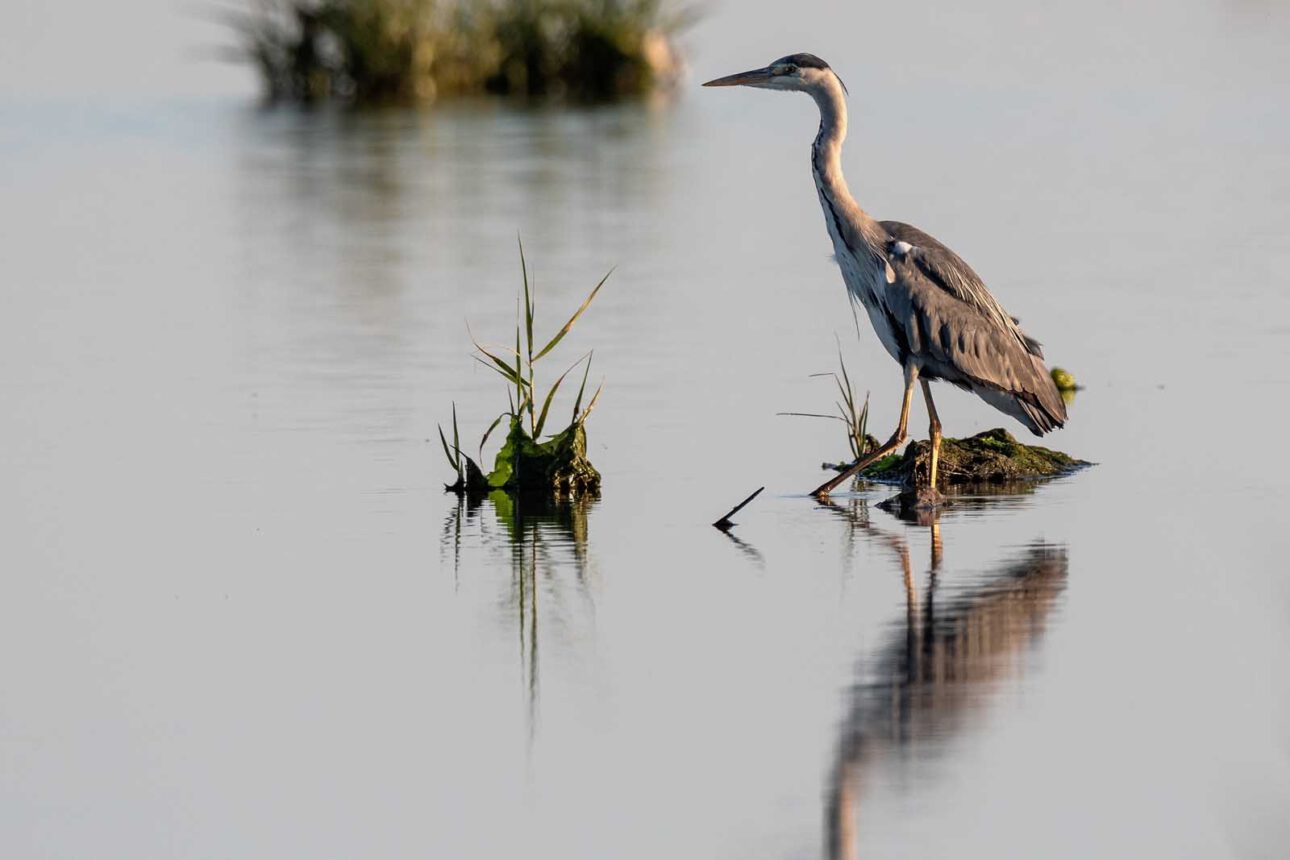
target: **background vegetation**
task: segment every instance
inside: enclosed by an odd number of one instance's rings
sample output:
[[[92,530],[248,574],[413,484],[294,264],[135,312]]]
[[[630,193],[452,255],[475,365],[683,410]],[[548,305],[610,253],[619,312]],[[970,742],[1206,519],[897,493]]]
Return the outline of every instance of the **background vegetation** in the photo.
[[[450,95],[489,93],[599,100],[642,94],[672,86],[682,68],[674,37],[694,20],[692,12],[662,0],[263,0],[231,11],[229,19],[239,36],[238,56],[255,63],[270,99],[309,102],[333,97],[356,102],[423,102]]]

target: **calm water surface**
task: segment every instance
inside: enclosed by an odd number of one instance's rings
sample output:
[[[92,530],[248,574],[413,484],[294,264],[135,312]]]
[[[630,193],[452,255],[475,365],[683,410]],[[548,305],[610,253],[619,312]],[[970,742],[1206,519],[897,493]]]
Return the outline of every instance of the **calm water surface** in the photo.
[[[1242,2],[1049,11],[1000,3],[996,12],[849,13],[821,42],[806,20],[737,40],[734,10],[716,13],[695,35],[697,80],[808,47],[829,58],[852,87],[851,188],[873,213],[919,224],[959,250],[1085,388],[1053,445],[1100,465],[1028,493],[979,498],[920,525],[877,509],[887,491],[867,486],[824,507],[803,496],[845,450],[835,426],[775,413],[828,410],[837,335],[882,436],[894,424],[902,382],[866,325],[857,337],[808,175],[812,103],[755,91],[687,91],[675,105],[548,111],[479,103],[414,113],[261,112],[241,103],[8,103],[1,107],[0,511],[5,521],[0,606],[0,848],[9,857],[788,857],[1280,857],[1290,839],[1290,600],[1284,431],[1290,382],[1289,16],[1281,3]],[[470,360],[466,321],[483,340],[504,341],[514,321],[519,232],[536,270],[540,329],[553,329],[610,266],[611,282],[556,356],[592,350],[607,389],[589,426],[591,456],[606,478],[601,500],[556,512],[454,501],[434,428],[456,409],[473,441],[506,403],[494,376]],[[950,433],[963,436],[1007,421],[970,396],[946,390],[938,401]],[[730,537],[706,525],[761,484]]]

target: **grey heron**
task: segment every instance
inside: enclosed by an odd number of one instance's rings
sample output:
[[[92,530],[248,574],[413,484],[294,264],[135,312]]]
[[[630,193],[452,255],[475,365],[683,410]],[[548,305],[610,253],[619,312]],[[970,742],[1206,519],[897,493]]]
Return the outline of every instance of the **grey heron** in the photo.
[[[1065,424],[1066,408],[1044,362],[1040,344],[1021,330],[1016,319],[1007,313],[974,271],[958,255],[927,233],[902,222],[874,220],[853,198],[842,173],[840,153],[847,130],[846,88],[828,64],[812,54],[800,53],[779,58],[768,66],[708,81],[706,87],[739,86],[807,93],[819,107],[820,125],[811,150],[811,168],[830,238],[851,300],[862,305],[886,351],[903,367],[905,385],[898,427],[887,442],[811,493],[821,498],[862,469],[899,448],[907,438],[907,425],[915,384],[921,384],[930,424],[930,486],[935,496],[942,429],[928,383],[941,379],[973,393],[1040,436]]]

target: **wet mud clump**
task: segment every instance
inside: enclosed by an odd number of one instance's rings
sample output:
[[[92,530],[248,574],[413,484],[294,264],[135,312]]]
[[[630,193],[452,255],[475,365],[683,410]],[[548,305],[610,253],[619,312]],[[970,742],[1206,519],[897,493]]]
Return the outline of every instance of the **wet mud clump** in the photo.
[[[458,466],[457,480],[453,483],[444,485],[445,491],[469,498],[478,498],[484,496],[491,490],[487,479],[473,459],[462,454],[454,464]]]
[[[999,427],[964,439],[942,439],[937,477],[943,486],[982,484],[999,485],[1032,481],[1065,475],[1091,464],[1062,452],[1039,446],[1032,446],[1021,443],[1009,432]],[[862,472],[864,478],[878,482],[898,484],[906,488],[927,487],[930,462],[930,444],[925,441],[914,441],[907,446],[902,454],[894,454],[877,462]]]
[[[601,476],[587,458],[585,429],[581,423],[574,423],[563,431],[542,442],[535,441],[527,434],[519,421],[514,421],[502,449],[498,452],[494,470],[488,477],[489,488],[525,495],[548,494],[559,497],[598,493],[600,486]]]

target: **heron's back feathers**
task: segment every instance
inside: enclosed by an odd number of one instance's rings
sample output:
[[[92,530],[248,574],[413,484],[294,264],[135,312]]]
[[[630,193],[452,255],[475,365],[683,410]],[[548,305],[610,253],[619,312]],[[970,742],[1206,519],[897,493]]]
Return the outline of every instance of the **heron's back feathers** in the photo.
[[[952,251],[927,234],[905,223],[886,221],[881,223],[892,239],[888,244],[889,286],[882,297],[890,324],[896,329],[903,349],[918,363],[923,377],[945,380],[971,390],[1003,412],[1012,415],[1038,435],[1062,426],[1066,419],[1066,408],[1044,363],[1040,344],[1025,334],[970,267]]]
[[[1008,314],[971,267],[953,251],[930,235],[911,225],[896,221],[882,221],[881,225],[893,239],[888,245],[888,254],[907,261],[919,270],[922,275],[949,294],[975,308],[989,320],[1012,333],[1030,352],[1042,358],[1041,344],[1021,331],[1017,319]]]

